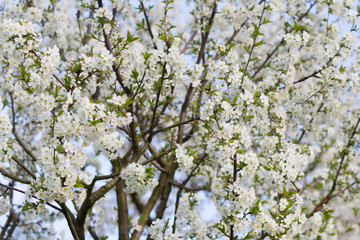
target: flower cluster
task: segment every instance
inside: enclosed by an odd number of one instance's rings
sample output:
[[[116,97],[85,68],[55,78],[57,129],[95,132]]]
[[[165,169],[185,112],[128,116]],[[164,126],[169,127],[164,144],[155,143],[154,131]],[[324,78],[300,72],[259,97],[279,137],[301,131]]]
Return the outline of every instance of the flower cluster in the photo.
[[[11,134],[12,128],[11,121],[10,123],[9,115],[7,114],[3,111],[1,111],[0,114],[0,135],[2,138],[6,138],[7,137]]]
[[[63,239],[72,237],[63,236],[52,227],[60,214],[74,239],[84,240],[88,234],[97,239],[139,239],[326,239],[355,238],[359,235],[360,191],[359,135],[360,123],[360,57],[358,21],[360,4],[355,0],[310,1],[296,0],[247,1],[243,0],[220,0],[162,1],[153,5],[153,1],[87,0],[19,1],[3,0],[1,5],[0,26],[0,180],[0,209],[3,237],[9,239],[18,234],[25,239],[42,239],[46,236]],[[201,209],[203,205],[212,211]]]
[[[154,188],[157,184],[157,180],[154,178],[153,173],[153,169],[134,163],[130,163],[126,168],[122,169],[120,177],[125,181],[126,186],[125,190],[130,193],[133,193],[144,194],[150,189]]]
[[[149,229],[150,235],[153,239],[166,240],[164,239],[175,240],[180,238],[178,237],[180,237],[178,233],[172,233],[170,229],[168,229],[168,226],[169,222],[166,222],[164,225],[161,220],[162,219],[156,219],[156,220],[152,222],[152,224]]]
[[[177,160],[181,167],[185,172],[189,174],[191,171],[194,165],[194,157],[190,155],[188,151],[186,151],[184,146],[182,146],[178,145],[176,150],[175,152]]]
[[[208,231],[206,224],[200,216],[197,211],[196,207],[198,200],[198,196],[191,194],[187,193],[183,196],[176,215],[177,216],[176,223],[178,228],[178,232],[184,239],[197,237],[196,238],[200,239],[205,239]]]
[[[5,214],[10,210],[11,206],[9,203],[8,199],[7,199],[3,197],[1,197],[0,202],[0,215],[4,215]]]

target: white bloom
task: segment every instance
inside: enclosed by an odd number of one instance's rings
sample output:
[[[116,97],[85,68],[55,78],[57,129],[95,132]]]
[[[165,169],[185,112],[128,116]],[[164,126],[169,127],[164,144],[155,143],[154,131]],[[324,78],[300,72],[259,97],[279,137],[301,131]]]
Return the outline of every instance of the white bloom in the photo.
[[[280,211],[284,211],[286,208],[288,204],[288,203],[287,199],[283,198],[280,200],[279,207]]]
[[[126,186],[125,190],[130,193],[136,192],[137,193],[142,194],[146,193],[146,191],[156,186],[157,185],[157,181],[152,177],[147,176],[146,171],[146,167],[142,165],[135,163],[131,163],[124,169],[122,169],[121,173],[121,177],[125,182]]]
[[[0,215],[4,215],[10,210],[11,206],[9,203],[9,202],[6,198],[0,197]]]
[[[115,105],[120,106],[124,105],[126,101],[127,98],[124,96],[114,95],[112,98],[107,100],[107,102],[108,102]]]
[[[189,156],[186,151],[184,146],[182,145],[177,145],[177,149],[175,150],[177,161],[184,170],[185,172],[189,174],[194,164],[193,161],[194,161],[194,157],[193,156]]]
[[[10,135],[12,131],[12,126],[9,117],[10,116],[3,111],[1,112],[0,113],[0,136],[2,137],[6,137]]]

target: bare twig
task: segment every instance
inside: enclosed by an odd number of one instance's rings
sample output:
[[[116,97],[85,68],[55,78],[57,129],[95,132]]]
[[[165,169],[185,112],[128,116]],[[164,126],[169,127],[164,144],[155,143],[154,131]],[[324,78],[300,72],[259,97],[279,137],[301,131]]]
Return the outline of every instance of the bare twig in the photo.
[[[183,184],[176,181],[172,181],[172,183],[173,185],[186,191],[192,192],[203,191],[208,191],[209,189],[209,188],[205,186],[201,187],[188,187],[183,185]]]
[[[305,134],[306,130],[305,131],[305,126],[304,129],[303,129],[301,134],[298,140],[297,139],[297,143],[300,143]],[[321,103],[317,111],[315,112],[318,113],[319,113],[324,104],[325,103]],[[311,119],[312,120],[310,120],[308,125],[309,125],[313,122],[314,118],[313,116]]]
[[[208,30],[205,32],[200,49],[196,63],[199,64],[203,56],[205,51],[205,47],[208,41],[209,33],[210,35],[210,30],[214,20],[217,8],[217,4],[215,0],[208,24]]]
[[[174,124],[164,128],[160,129],[157,130],[153,132],[153,136],[154,135],[161,132],[168,130],[172,128],[180,126],[194,121],[200,120],[200,117],[196,117],[196,118],[191,119],[183,122],[181,123]]]
[[[31,182],[30,180],[24,179],[21,178],[15,175],[13,175],[6,171],[5,169],[1,168],[0,167],[0,172],[2,175],[14,180],[18,182],[26,184],[30,184]]]
[[[96,233],[95,228],[91,226],[90,227],[89,225],[88,230],[90,234],[94,240],[101,240]]]
[[[159,160],[159,159],[168,154],[174,150],[176,149],[176,147],[172,147],[163,152],[141,163],[141,165],[145,165],[151,162]]]
[[[14,129],[13,131],[13,135],[14,135],[16,139],[19,144],[28,155],[35,161],[37,161],[37,159],[33,153],[21,139],[20,137]]]
[[[314,93],[302,102],[300,103],[302,104],[306,103],[306,102],[320,92],[321,92],[321,91],[326,85],[325,83],[321,88]]]
[[[11,158],[18,164],[28,173],[35,179],[36,179],[36,175],[29,170],[31,169],[29,169],[19,160],[14,156]]]
[[[180,53],[183,54],[185,53],[188,48],[188,47],[195,37],[197,33],[198,32],[194,31],[187,42],[186,43],[184,47],[183,48]]]

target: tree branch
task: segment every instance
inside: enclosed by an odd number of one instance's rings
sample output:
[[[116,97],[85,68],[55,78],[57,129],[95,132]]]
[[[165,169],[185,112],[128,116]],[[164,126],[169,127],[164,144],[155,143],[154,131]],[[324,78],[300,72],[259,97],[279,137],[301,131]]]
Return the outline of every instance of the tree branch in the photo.
[[[35,174],[30,171],[23,163],[14,156],[11,158],[18,164],[30,175],[35,179],[37,178]]]
[[[257,74],[261,71],[272,57],[279,48],[281,45],[285,43],[285,39],[283,37],[282,39],[275,47],[267,56],[266,58],[260,66],[255,72],[252,76],[252,78],[255,78]],[[317,2],[318,1],[314,1],[307,10],[304,14],[299,17],[298,21],[301,21],[310,11],[315,5]],[[289,32],[290,33],[294,30],[294,26]]]
[[[207,43],[210,31],[214,20],[217,8],[217,4],[215,0],[214,3],[212,11],[208,24],[208,28],[205,33],[204,35],[200,49],[196,63],[199,64],[201,64],[200,63],[205,51],[205,47]]]
[[[14,187],[13,187],[0,183],[0,186],[4,187],[8,189],[11,189],[17,192],[24,194],[26,194],[26,192],[22,190],[18,189]],[[45,204],[60,212],[63,212],[62,209],[61,209],[50,203],[47,203]],[[34,195],[30,196],[35,199],[39,200],[39,198],[38,198]]]
[[[132,235],[131,240],[138,240],[140,237],[147,222],[149,218],[149,215],[155,205],[156,202],[160,196],[167,182],[167,176],[165,173],[161,173],[158,181],[159,183],[155,188],[152,193],[152,194],[144,208],[143,212],[141,214],[138,224],[140,229],[136,229]]]
[[[294,82],[293,84],[295,84],[303,82],[312,77],[317,77],[317,74],[320,73],[332,62],[334,58],[338,56],[343,46],[344,45],[340,45],[340,46],[336,53],[330,58],[329,59],[325,65],[321,67],[321,69],[315,71],[311,74],[300,79]]]
[[[342,153],[341,160],[336,172],[335,178],[334,178],[332,186],[326,197],[321,200],[320,202],[307,217],[309,218],[310,217],[315,213],[323,209],[323,206],[329,202],[334,196],[338,196],[336,195],[332,195],[336,188],[339,175],[345,160],[345,158],[349,152],[348,149],[351,145],[352,138],[353,138],[355,134],[360,122],[360,118],[358,118],[358,120],[353,129],[352,133],[350,134],[347,146],[345,148]]]
[[[24,179],[21,178],[15,175],[13,175],[6,171],[5,169],[1,168],[0,169],[0,173],[4,176],[16,181],[22,183],[26,184],[30,184],[31,182],[30,180]]]
[[[194,31],[187,42],[185,44],[183,48],[180,53],[180,54],[184,54],[188,48],[188,47],[195,37],[197,33],[198,32]]]
[[[154,36],[152,32],[151,26],[148,16],[147,16],[145,7],[142,1],[140,0],[141,8],[140,10],[143,11],[145,19],[148,29],[150,35],[154,48],[154,49],[158,49],[154,41]]]

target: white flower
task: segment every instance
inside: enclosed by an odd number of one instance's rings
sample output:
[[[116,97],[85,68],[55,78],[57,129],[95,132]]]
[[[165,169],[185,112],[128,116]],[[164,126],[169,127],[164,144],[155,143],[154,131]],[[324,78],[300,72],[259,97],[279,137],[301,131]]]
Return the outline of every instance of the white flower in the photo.
[[[184,170],[185,172],[189,174],[194,164],[193,161],[194,161],[194,157],[193,156],[189,156],[185,150],[185,147],[182,145],[177,145],[177,149],[175,150],[177,161]]]
[[[107,100],[107,102],[108,102],[115,105],[120,106],[124,105],[126,101],[127,98],[124,96],[114,95],[112,98]]]
[[[280,200],[279,207],[280,211],[284,211],[288,205],[288,203],[287,199],[283,198]]]
[[[146,167],[142,165],[135,163],[131,163],[124,169],[122,169],[120,177],[125,181],[126,186],[125,191],[131,193],[135,192],[141,194],[147,193],[146,192],[146,191],[156,186],[157,185],[157,181],[153,177],[147,176],[146,171]]]
[[[0,215],[4,215],[10,210],[11,206],[9,203],[9,202],[6,198],[2,197],[0,197]]]
[[[357,24],[358,20],[357,16],[358,14],[355,10],[351,9],[347,12],[346,18],[347,22],[347,23],[352,24]]]
[[[2,137],[6,137],[10,135],[12,131],[12,126],[9,117],[10,116],[3,111],[1,111],[0,114],[0,136]]]

